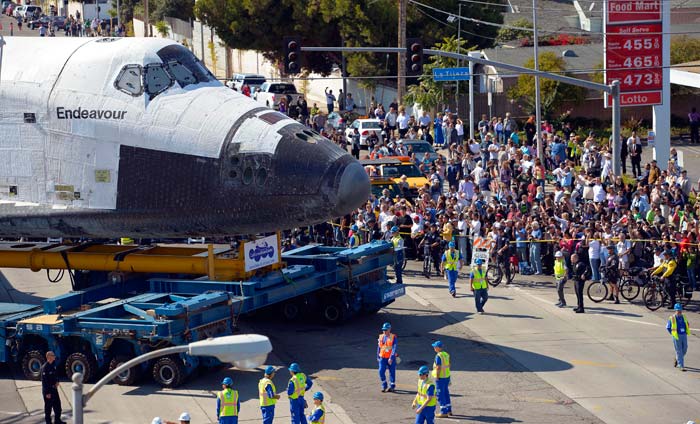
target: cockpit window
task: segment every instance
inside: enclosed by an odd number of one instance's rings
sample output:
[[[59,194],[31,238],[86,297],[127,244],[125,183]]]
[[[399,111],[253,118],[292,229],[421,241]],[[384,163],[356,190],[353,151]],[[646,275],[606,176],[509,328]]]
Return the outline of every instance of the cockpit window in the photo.
[[[161,64],[150,64],[145,66],[144,70],[145,80],[145,91],[149,94],[151,99],[167,89],[173,84],[173,80]]]
[[[192,52],[183,46],[178,44],[173,44],[162,48],[157,53],[164,64],[168,64],[172,62],[177,62],[189,71],[196,79],[196,83],[216,81],[216,79],[202,63],[196,58]]]
[[[183,88],[188,85],[197,83],[197,80],[193,73],[182,64],[174,60],[167,62],[168,73],[180,84],[178,85]]]
[[[119,90],[135,97],[139,96],[143,93],[142,76],[142,66],[135,64],[128,65],[125,65],[120,72],[115,81],[114,86]]]

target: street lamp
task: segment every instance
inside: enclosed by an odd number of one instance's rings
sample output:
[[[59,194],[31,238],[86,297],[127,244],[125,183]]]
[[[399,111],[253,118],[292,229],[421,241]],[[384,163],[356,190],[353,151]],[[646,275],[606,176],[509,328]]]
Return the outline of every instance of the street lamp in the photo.
[[[76,373],[72,375],[73,405],[73,424],[83,424],[83,410],[93,395],[102,387],[120,374],[137,365],[155,358],[175,354],[186,353],[192,356],[212,356],[226,363],[231,363],[240,368],[254,368],[263,364],[266,360],[268,353],[272,351],[272,346],[268,337],[254,334],[234,335],[208,339],[184,345],[170,347],[146,353],[122,364],[107,374],[92,387],[87,393],[83,395],[83,373]]]

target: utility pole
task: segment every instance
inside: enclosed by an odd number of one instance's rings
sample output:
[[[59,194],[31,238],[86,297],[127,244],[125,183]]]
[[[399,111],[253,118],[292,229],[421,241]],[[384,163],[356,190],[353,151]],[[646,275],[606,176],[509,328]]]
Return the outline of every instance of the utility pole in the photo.
[[[398,15],[399,19],[398,26],[398,47],[400,51],[398,55],[398,64],[397,68],[398,72],[397,85],[397,103],[402,104],[405,91],[406,59],[405,53],[406,45],[406,31],[407,9],[407,0],[398,0],[398,8],[399,6]]]
[[[148,0],[144,0],[144,36],[146,37],[150,37],[150,32],[149,13],[149,4]]]
[[[458,6],[459,15],[458,20],[458,27],[457,48],[457,53],[461,53],[461,9],[462,3],[460,2]],[[460,81],[456,81],[456,115],[459,116],[459,111],[460,89]],[[457,67],[460,67],[460,61],[458,58],[457,63]],[[471,79],[471,74],[470,77]]]
[[[537,154],[541,161],[544,161],[544,143],[541,137],[541,116],[540,93],[540,79],[537,73],[535,75],[535,100],[536,122]],[[537,11],[537,0],[533,0],[533,23],[534,57],[534,65],[535,71],[539,71],[538,46]]]

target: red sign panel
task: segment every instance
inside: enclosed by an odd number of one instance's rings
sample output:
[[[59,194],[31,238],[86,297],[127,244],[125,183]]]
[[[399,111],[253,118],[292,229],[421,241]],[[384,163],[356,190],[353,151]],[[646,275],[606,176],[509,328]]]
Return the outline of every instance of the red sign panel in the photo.
[[[650,91],[646,92],[640,92],[620,93],[620,100],[621,106],[645,106],[662,104],[662,100],[661,91]],[[608,94],[608,105],[612,105],[612,97]]]
[[[608,83],[616,80],[620,80],[620,91],[625,92],[642,91],[662,89],[662,70],[658,68],[653,68],[649,69],[614,69],[616,70],[608,69],[606,75]]]
[[[640,22],[661,21],[661,0],[607,0],[607,23],[612,24],[635,23]]]
[[[662,24],[640,24],[638,25],[629,25],[609,26],[606,38],[606,69],[616,69],[625,68],[629,69],[640,68],[660,67],[662,62]]]

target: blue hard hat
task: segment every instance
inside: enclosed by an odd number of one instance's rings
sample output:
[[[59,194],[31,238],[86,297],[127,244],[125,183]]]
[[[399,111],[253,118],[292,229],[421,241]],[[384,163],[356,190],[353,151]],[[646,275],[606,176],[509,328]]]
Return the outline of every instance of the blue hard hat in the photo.
[[[231,386],[233,383],[232,379],[229,377],[225,377],[222,382],[221,384],[224,385]]]
[[[313,399],[321,400],[322,401],[324,400],[324,396],[323,393],[319,392],[315,392],[313,396]]]
[[[451,240],[448,244],[449,249],[450,248],[454,248],[455,247],[455,243],[452,241]]]
[[[298,364],[297,363],[293,363],[289,366],[289,370],[296,373],[297,372],[301,372],[301,370]]]
[[[441,348],[443,347],[443,343],[439,340],[432,343],[432,347],[436,348]]]
[[[480,258],[476,258],[478,259],[474,259],[476,260],[474,261],[476,265],[481,265],[483,264],[483,260]]]
[[[678,311],[682,311],[683,309],[681,304],[680,303],[676,303],[674,307],[674,310]]]
[[[354,224],[354,225],[351,226],[351,230],[354,232],[356,232],[360,229],[359,228],[358,226]]]
[[[429,374],[429,369],[428,367],[424,365],[419,368],[418,373],[420,375],[425,375]]]
[[[391,328],[391,324],[389,322],[385,322],[382,326],[383,327],[381,327],[383,331],[388,330],[392,329]]]
[[[391,232],[399,232],[399,230],[398,226],[394,226],[391,228]]]
[[[670,250],[666,250],[664,253],[664,254],[669,256],[673,256],[673,254],[672,250],[668,249]]]
[[[274,373],[276,371],[274,367],[273,366],[270,366],[266,367],[265,371],[264,371],[266,375],[270,375]]]

